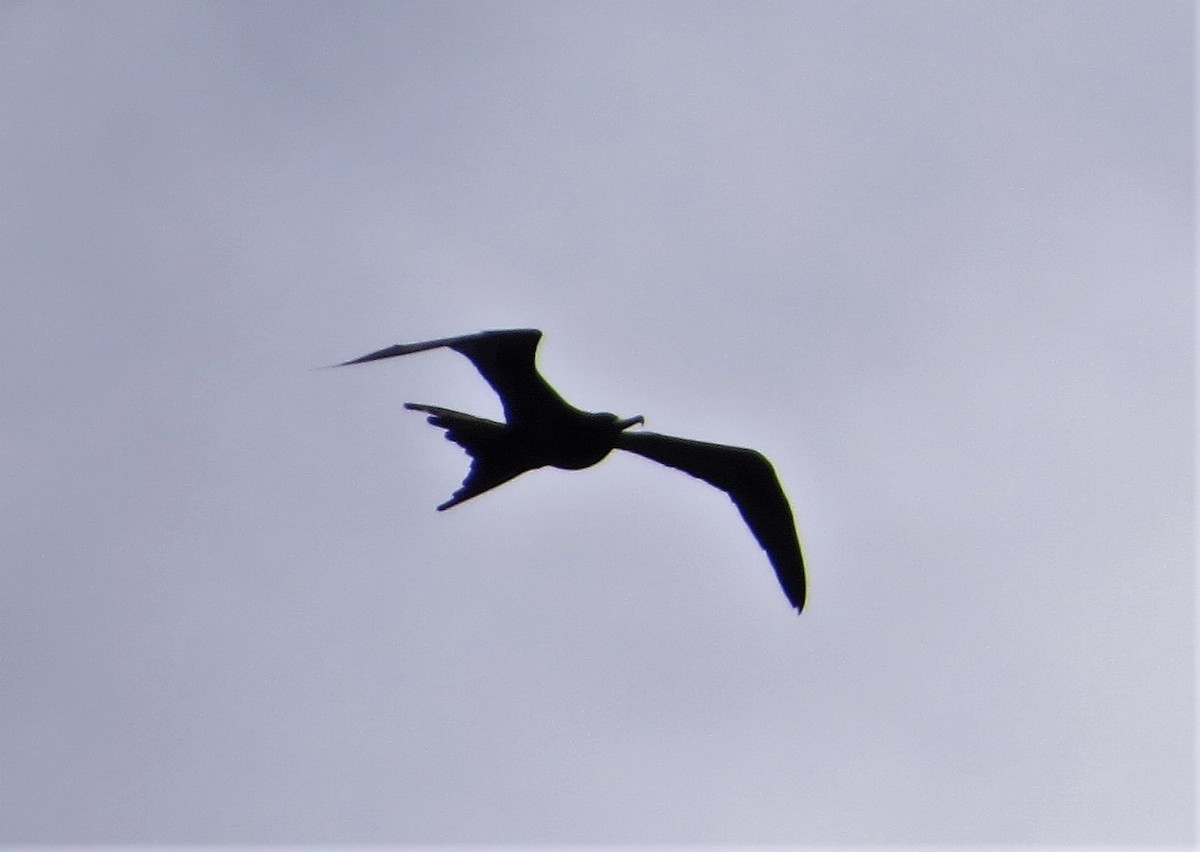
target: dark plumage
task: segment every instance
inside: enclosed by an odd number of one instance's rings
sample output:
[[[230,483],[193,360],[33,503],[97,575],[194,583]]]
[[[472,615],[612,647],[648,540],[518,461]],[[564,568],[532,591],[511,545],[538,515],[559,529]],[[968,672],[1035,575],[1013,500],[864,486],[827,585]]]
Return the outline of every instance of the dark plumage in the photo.
[[[406,408],[427,413],[429,423],[446,430],[446,437],[463,447],[471,458],[471,467],[461,487],[437,509],[446,510],[528,471],[545,466],[579,470],[601,461],[613,448],[631,451],[704,480],[729,494],[774,568],[785,595],[798,612],[804,607],[806,590],[803,560],[790,507],[770,462],[755,450],[684,439],[643,431],[628,432],[629,427],[644,422],[641,416],[622,419],[611,413],[586,413],[565,402],[537,371],[535,359],[541,331],[531,329],[493,331],[410,344],[397,344],[336,366],[347,366],[446,346],[466,356],[501,398],[505,419],[504,424],[432,405],[406,403]]]

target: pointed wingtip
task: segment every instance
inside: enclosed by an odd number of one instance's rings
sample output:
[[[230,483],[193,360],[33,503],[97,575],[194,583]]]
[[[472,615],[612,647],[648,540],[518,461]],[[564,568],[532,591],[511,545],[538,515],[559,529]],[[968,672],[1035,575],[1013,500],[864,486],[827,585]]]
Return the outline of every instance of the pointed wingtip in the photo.
[[[347,361],[324,365],[312,368],[313,371],[334,369],[364,362],[370,360],[377,360],[368,356],[363,356],[365,357]]]
[[[334,367],[340,367],[360,364],[425,350],[443,345],[443,341],[430,341],[414,344],[395,344],[359,357],[329,366]]]

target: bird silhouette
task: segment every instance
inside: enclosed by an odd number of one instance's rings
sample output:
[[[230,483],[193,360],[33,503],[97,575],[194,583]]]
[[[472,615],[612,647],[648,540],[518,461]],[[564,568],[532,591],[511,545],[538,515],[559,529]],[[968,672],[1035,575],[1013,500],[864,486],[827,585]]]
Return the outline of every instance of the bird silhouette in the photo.
[[[641,415],[623,419],[607,412],[585,412],[567,403],[538,372],[535,361],[541,331],[530,329],[490,331],[388,347],[334,366],[347,366],[444,347],[465,355],[500,397],[506,422],[501,423],[433,405],[406,403],[405,408],[428,414],[427,422],[447,431],[444,437],[462,446],[471,458],[470,469],[460,488],[436,509],[446,510],[536,468],[548,466],[575,470],[595,465],[615,449],[627,450],[692,475],[726,492],[767,555],[787,599],[799,613],[807,598],[804,564],[791,509],[771,463],[755,450],[669,436],[641,430],[625,431],[645,421]]]

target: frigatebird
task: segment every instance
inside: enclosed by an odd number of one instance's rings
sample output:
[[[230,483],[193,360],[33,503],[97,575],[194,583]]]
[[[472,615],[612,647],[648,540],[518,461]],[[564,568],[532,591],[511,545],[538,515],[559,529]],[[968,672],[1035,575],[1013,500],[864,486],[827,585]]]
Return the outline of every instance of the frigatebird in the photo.
[[[803,559],[790,506],[769,460],[754,450],[669,436],[641,430],[625,431],[645,421],[641,415],[623,419],[609,412],[587,413],[567,403],[538,372],[535,361],[541,331],[533,329],[497,330],[388,347],[335,366],[347,366],[444,347],[465,355],[500,397],[506,422],[501,423],[433,405],[406,403],[404,408],[429,414],[426,421],[446,431],[445,438],[462,446],[471,458],[470,469],[460,488],[436,509],[446,510],[533,469],[548,466],[574,470],[594,466],[616,448],[630,451],[694,476],[728,493],[770,561],[786,596],[798,613],[805,606],[806,586]]]

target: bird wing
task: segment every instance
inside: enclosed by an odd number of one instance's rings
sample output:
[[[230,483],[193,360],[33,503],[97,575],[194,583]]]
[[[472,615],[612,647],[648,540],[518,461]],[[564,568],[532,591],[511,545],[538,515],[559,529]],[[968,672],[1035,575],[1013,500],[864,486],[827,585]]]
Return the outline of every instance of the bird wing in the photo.
[[[786,596],[798,612],[804,609],[806,586],[803,558],[791,509],[773,467],[765,457],[755,450],[686,439],[643,431],[621,433],[617,440],[617,448],[633,452],[696,477],[726,492],[735,504],[761,547],[765,550]]]
[[[570,408],[538,372],[535,364],[536,350],[543,332],[533,329],[483,331],[473,334],[408,344],[397,344],[337,365],[346,366],[443,347],[450,348],[466,356],[499,396],[508,423],[541,419],[556,408]]]

